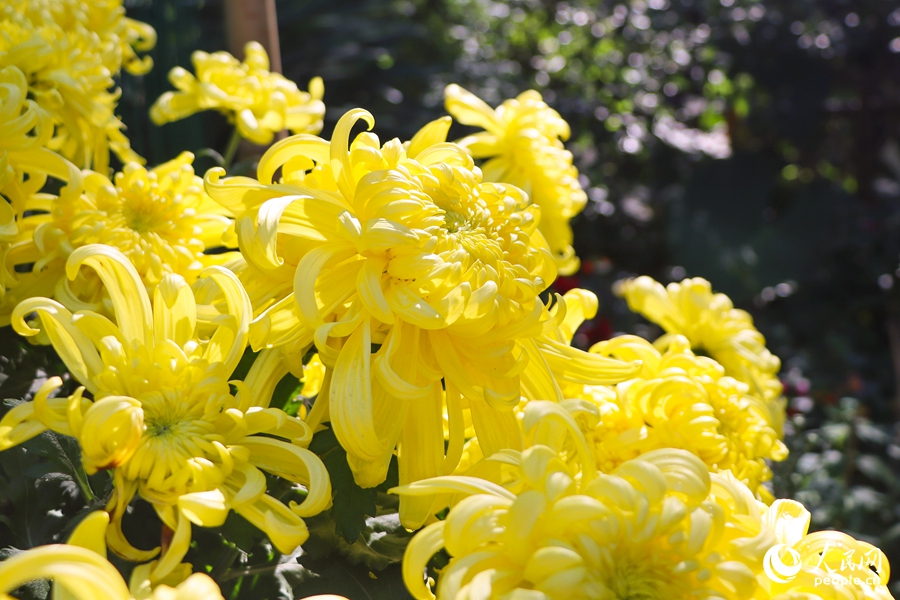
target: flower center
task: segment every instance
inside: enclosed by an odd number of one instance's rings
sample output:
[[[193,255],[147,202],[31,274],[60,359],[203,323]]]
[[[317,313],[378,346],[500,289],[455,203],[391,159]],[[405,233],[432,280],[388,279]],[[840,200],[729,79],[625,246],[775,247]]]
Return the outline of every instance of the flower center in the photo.
[[[478,260],[485,264],[493,265],[504,256],[503,243],[495,226],[491,212],[473,185],[464,185],[463,176],[435,187],[426,187],[426,192],[443,214],[443,222],[438,228],[443,230],[443,234],[433,231],[442,241],[438,242],[437,253],[452,252],[461,248],[473,259]]]
[[[179,422],[156,422],[154,423],[148,423],[146,433],[150,437],[167,437],[176,434],[179,427]]]
[[[210,407],[197,406],[188,399],[184,398],[175,390],[168,390],[163,392],[153,392],[141,398],[144,413],[145,437],[163,443],[189,443],[196,436],[204,437],[212,428],[212,420],[217,411],[212,414],[206,414]]]
[[[134,231],[142,234],[152,231],[160,233],[170,230],[176,227],[181,216],[176,204],[169,199],[152,193],[127,191],[122,192],[123,203],[121,210],[127,224]]]
[[[453,210],[445,210],[444,221],[444,228],[450,233],[467,232],[473,229],[465,216]]]
[[[661,600],[665,598],[673,598],[678,596],[672,595],[665,577],[665,573],[659,572],[650,564],[648,556],[648,562],[635,564],[630,561],[624,561],[618,565],[609,582],[609,586],[617,600]]]
[[[675,598],[687,598],[690,591],[690,584],[683,575],[678,574],[675,569],[678,559],[661,549],[638,544],[624,542],[618,544],[611,552],[609,561],[589,569],[593,579],[608,589],[616,600],[669,600]]]
[[[221,436],[217,435],[215,421],[224,398],[213,393],[207,404],[184,396],[178,390],[167,390],[162,392],[154,391],[141,397],[145,428],[139,447],[125,467],[126,479],[141,481],[141,492],[145,497],[168,501],[190,490],[206,490],[214,487],[228,474],[220,471],[221,455],[224,449]]]

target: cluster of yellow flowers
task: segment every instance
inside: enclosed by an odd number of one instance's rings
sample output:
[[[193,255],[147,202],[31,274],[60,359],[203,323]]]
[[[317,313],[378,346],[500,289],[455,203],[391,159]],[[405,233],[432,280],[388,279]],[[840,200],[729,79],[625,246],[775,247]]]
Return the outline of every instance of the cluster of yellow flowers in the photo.
[[[8,202],[0,202],[0,314],[0,323],[7,324],[12,307],[21,299],[55,292],[46,281],[21,280],[17,273],[32,265],[36,274],[53,258],[45,259],[41,251],[25,247],[34,244],[34,230],[58,204],[77,204],[89,172],[80,170],[93,167],[99,173],[108,174],[110,149],[123,161],[144,162],[131,148],[122,130],[124,126],[114,114],[119,93],[113,89],[113,78],[124,68],[133,74],[145,73],[153,64],[148,57],[142,60],[135,54],[154,47],[156,35],[152,27],[127,18],[121,0],[99,0],[85,3],[78,0],[13,0],[0,7],[0,192]],[[44,189],[49,176],[63,184],[57,203]],[[16,295],[6,295],[12,288],[18,288]]]
[[[122,130],[124,126],[114,113],[119,92],[113,91],[113,78],[123,68],[134,74],[147,72],[153,64],[149,59],[140,60],[135,53],[149,50],[155,45],[156,33],[151,27],[127,18],[121,0],[102,0],[87,2],[76,0],[14,0],[4,3],[0,17],[0,68],[15,67],[25,75],[30,97],[50,118],[55,130],[48,132],[47,146],[82,168],[92,167],[104,174],[108,168],[110,149],[123,161],[141,160],[132,150]]]
[[[19,301],[36,296],[53,296],[70,309],[87,309],[109,314],[109,297],[94,274],[83,274],[70,283],[65,276],[66,259],[77,249],[95,243],[114,247],[127,256],[139,273],[144,284],[151,293],[167,274],[178,274],[192,284],[205,267],[226,263],[233,255],[229,253],[208,254],[204,251],[225,246],[233,226],[228,211],[210,199],[203,189],[203,180],[195,175],[192,167],[193,155],[186,152],[175,159],[149,170],[137,163],[128,163],[113,181],[100,173],[84,171],[82,193],[56,196],[37,192],[23,202],[26,215],[17,221],[22,233],[10,248],[5,261],[8,269],[32,266],[31,271],[19,274],[0,307],[0,324],[8,325],[12,311]]]
[[[248,298],[233,272],[213,266],[202,273],[221,290],[223,310],[198,304],[192,289],[180,275],[167,274],[155,289],[153,304],[134,266],[118,250],[97,243],[77,249],[67,263],[67,273],[74,280],[82,264],[91,267],[110,295],[116,323],[93,311],[82,310],[74,314],[56,301],[38,297],[20,302],[13,315],[13,327],[24,336],[39,333],[24,322],[24,316],[36,312],[51,343],[81,387],[68,398],[48,398],[49,394],[63,383],[59,378],[50,378],[35,395],[34,401],[17,406],[0,421],[0,450],[16,445],[48,429],[77,438],[81,447],[83,464],[88,473],[111,468],[115,489],[107,507],[113,522],[106,539],[116,553],[133,561],[147,561],[161,552],[137,550],[124,538],[122,520],[135,493],[151,502],[163,523],[174,535],[149,578],[160,582],[176,568],[189,548],[192,524],[208,527],[221,525],[232,509],[262,530],[279,550],[288,554],[309,537],[301,517],[315,515],[327,508],[331,500],[329,479],[322,461],[307,449],[313,433],[306,423],[268,406],[273,387],[263,374],[253,373],[231,393],[228,380],[246,348],[252,309]],[[263,470],[307,487],[309,493],[303,503],[287,506],[267,495]]]
[[[435,597],[421,575],[432,556],[443,549],[452,557],[442,572],[436,593],[439,598],[627,599],[710,598],[768,600],[843,598],[890,599],[886,586],[889,576],[887,561],[879,549],[837,532],[807,533],[809,513],[795,501],[779,500],[770,507],[754,499],[749,489],[728,472],[711,474],[701,460],[685,450],[658,449],[624,462],[609,473],[596,472],[588,455],[579,469],[561,458],[560,450],[537,442],[521,452],[508,451],[494,455],[478,477],[454,476],[437,478],[394,489],[402,496],[444,495],[456,500],[445,519],[426,526],[410,543],[404,557],[404,577],[413,596],[422,599]],[[527,409],[526,421],[534,425],[554,412],[536,402]],[[547,442],[554,436],[546,430],[537,436],[538,442]]]
[[[259,161],[256,177],[231,177],[220,167],[198,177],[189,152],[148,170],[130,149],[113,112],[112,74],[150,69],[135,53],[153,46],[153,29],[126,18],[120,2],[21,0],[3,8],[0,42],[0,300],[0,324],[54,348],[80,387],[68,397],[50,397],[63,383],[54,377],[0,420],[0,451],[50,430],[77,439],[86,473],[108,470],[114,485],[104,511],[88,516],[67,544],[32,549],[0,564],[0,595],[33,578],[53,578],[59,589],[76,598],[221,598],[216,583],[184,562],[194,526],[220,527],[232,510],[264,532],[277,550],[288,555],[309,538],[305,521],[333,502],[329,472],[308,446],[315,432],[332,427],[359,487],[383,484],[393,456],[399,465],[399,521],[418,532],[408,547],[402,572],[416,598],[434,597],[425,574],[430,558],[443,548],[451,557],[435,589],[440,598],[732,598],[736,599],[887,598],[888,564],[878,549],[834,532],[807,535],[809,516],[799,504],[771,497],[769,461],[785,459],[779,363],[747,315],[700,278],[664,286],[644,276],[621,283],[619,291],[631,306],[667,332],[654,342],[622,335],[583,351],[571,346],[576,329],[597,312],[597,298],[586,290],[547,295],[558,274],[578,270],[569,223],[587,199],[564,144],[569,125],[532,90],[494,109],[455,84],[446,89],[446,108],[454,119],[484,130],[449,143],[450,116],[430,122],[408,141],[379,139],[372,114],[356,108],[340,118],[330,139],[318,137],[324,114],[322,81],[313,78],[308,93],[274,72],[261,45],[248,44],[244,63],[225,53],[194,53],[195,75],[177,67],[169,76],[177,91],[162,95],[150,113],[161,124],[210,108],[224,113],[241,137],[266,145],[284,128],[297,134],[272,145]],[[163,523],[160,548],[140,550],[128,542],[122,524],[135,497],[150,503]],[[316,401],[296,417],[269,405],[277,383],[290,372]],[[290,482],[306,499],[285,504],[267,493],[267,474]],[[128,587],[105,558],[107,548],[139,564]],[[248,348],[258,353],[244,381],[230,379]],[[109,176],[108,149],[123,161],[122,171]],[[352,135],[361,120],[368,130]]]
[[[578,351],[549,337],[554,318],[539,296],[556,277],[556,264],[538,227],[539,212],[520,189],[507,184],[485,183],[465,148],[445,141],[451,120],[444,117],[425,126],[405,145],[394,139],[382,145],[375,135],[365,132],[349,141],[350,129],[360,118],[372,126],[375,120],[364,110],[353,110],[339,120],[331,141],[300,135],[275,144],[260,161],[258,179],[221,178],[221,169],[207,173],[208,193],[234,213],[243,263],[235,267],[257,310],[249,333],[254,349],[279,348],[289,356],[303,357],[313,343],[328,371],[327,382],[307,420],[313,427],[330,420],[360,486],[371,487],[384,481],[391,456],[397,451],[401,483],[409,482],[454,471],[463,444],[462,409],[471,410],[478,439],[490,451],[522,446],[513,410],[523,396],[561,398],[556,381],[614,383],[636,372],[636,365]],[[401,522],[418,528],[432,513],[430,503],[404,497],[400,507]],[[445,453],[441,413],[450,414],[450,439]],[[280,167],[283,180],[273,183],[272,176]]]

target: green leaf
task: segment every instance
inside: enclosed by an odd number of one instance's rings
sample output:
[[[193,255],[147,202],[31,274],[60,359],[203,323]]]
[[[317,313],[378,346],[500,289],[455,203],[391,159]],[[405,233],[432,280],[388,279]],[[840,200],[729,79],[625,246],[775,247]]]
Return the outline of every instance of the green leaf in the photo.
[[[338,449],[343,452],[343,449],[341,448],[332,428],[330,428],[330,423],[326,422],[325,424],[328,428],[316,433],[310,443],[308,449],[321,457],[333,450]]]
[[[319,455],[328,470],[332,485],[333,505],[331,512],[338,534],[348,543],[355,543],[366,526],[366,516],[376,516],[376,496],[378,491],[374,488],[364,489],[357,485],[347,462],[346,453],[339,444],[332,429],[330,428],[316,433],[308,448]]]
[[[247,347],[244,352],[240,361],[231,376],[231,379],[243,381],[249,372],[259,352],[254,352],[251,348]]]
[[[348,544],[343,540],[338,540],[337,551],[344,556],[351,565],[364,565],[371,570],[381,571],[391,564],[399,564],[402,560],[406,548],[412,536],[400,523],[398,513],[392,513],[366,519],[366,526],[357,541],[352,544]]]
[[[295,589],[310,581],[319,577],[318,574],[310,570],[298,562],[299,557],[304,553],[303,547],[298,547],[293,554],[282,556],[274,572],[274,577],[278,584],[278,590],[279,596],[288,600],[299,597]]]
[[[0,489],[4,490],[0,513],[5,516],[4,526],[0,528],[0,534],[3,544],[23,548],[29,548],[59,541],[58,536],[72,515],[84,508],[85,503],[65,473],[59,473],[58,469],[48,468],[47,459],[35,450],[36,440],[31,440],[23,444],[0,453]],[[37,479],[29,474],[37,474]]]
[[[374,571],[380,571],[393,564],[400,563],[406,548],[412,536],[400,523],[398,514],[393,512],[365,519],[365,527],[356,541],[351,544],[336,533],[335,521],[329,510],[306,521],[311,536],[303,545],[305,560],[321,560],[329,557],[335,552],[344,557],[350,565],[363,565]]]
[[[304,555],[313,560],[317,560],[324,559],[330,556],[337,546],[338,540],[335,524],[329,508],[329,510],[310,518],[305,519],[309,532],[309,538],[303,545]]]
[[[301,394],[304,384],[291,374],[286,374],[277,385],[273,393],[271,404],[274,407],[281,407],[288,414],[292,416],[297,416],[300,407],[303,399]]]
[[[234,511],[230,511],[225,521],[220,530],[222,536],[225,540],[245,553],[251,553],[253,546],[266,535],[243,517]]]
[[[334,495],[333,500],[332,514],[334,518],[337,532],[348,542],[358,539],[365,527],[365,517],[376,513],[376,490],[360,488],[355,482],[346,461],[346,456],[335,453],[323,460],[331,476]]]
[[[302,555],[300,561],[305,567],[319,576],[292,588],[298,599],[317,594],[337,594],[353,600],[398,600],[411,598],[403,583],[400,565],[392,565],[376,574],[363,565],[350,565],[342,560],[327,559],[313,561]]]

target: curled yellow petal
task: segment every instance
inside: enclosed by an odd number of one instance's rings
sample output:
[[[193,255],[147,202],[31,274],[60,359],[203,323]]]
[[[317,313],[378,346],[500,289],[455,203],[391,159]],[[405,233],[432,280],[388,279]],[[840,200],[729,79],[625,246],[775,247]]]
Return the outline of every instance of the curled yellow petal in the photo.
[[[304,521],[281,503],[265,494],[251,504],[246,504],[235,508],[236,512],[245,518],[260,530],[264,531],[277,549],[284,554],[289,554],[308,539],[309,533]]]
[[[345,198],[354,198],[356,183],[353,177],[352,167],[349,156],[349,141],[350,131],[357,121],[364,120],[370,130],[374,125],[374,118],[369,112],[362,109],[354,109],[344,114],[338,122],[333,133],[330,154],[330,164],[336,180],[341,191]]]
[[[75,528],[67,540],[67,544],[84,548],[91,550],[100,556],[106,557],[105,533],[110,521],[109,514],[104,511],[98,511],[92,512],[81,521]]]
[[[439,522],[427,526],[418,533],[409,544],[405,550],[402,565],[403,580],[411,594],[419,600],[431,600],[436,597],[425,584],[425,567],[434,555],[443,548],[444,544],[443,532],[445,523]]]
[[[308,490],[307,498],[300,504],[292,505],[292,509],[298,516],[313,516],[326,509],[331,504],[331,485],[327,470],[317,455],[304,448],[264,437],[249,437],[242,441],[242,445],[250,451],[250,461],[258,467],[269,472],[306,486]]]
[[[131,262],[118,250],[109,246],[97,244],[90,244],[77,249],[72,253],[67,262],[66,271],[69,279],[74,279],[83,263],[93,268],[104,284],[112,302],[119,327],[128,343],[135,342],[142,344],[151,344],[153,337],[152,312],[149,298],[140,277]]]
[[[5,560],[0,565],[0,593],[9,593],[26,583],[34,580],[51,579],[78,600],[130,600],[129,591],[118,572],[106,559],[89,549],[76,546],[62,545],[49,545],[23,552]]]
[[[153,312],[154,334],[155,344],[160,345],[166,340],[172,340],[181,348],[193,337],[197,322],[197,308],[193,292],[182,276],[171,274],[163,278],[154,293],[154,305]]]

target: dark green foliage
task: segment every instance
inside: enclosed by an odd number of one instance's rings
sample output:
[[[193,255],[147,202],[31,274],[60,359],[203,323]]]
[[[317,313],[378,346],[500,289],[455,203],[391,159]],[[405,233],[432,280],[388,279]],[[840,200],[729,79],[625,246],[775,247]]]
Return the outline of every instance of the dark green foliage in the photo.
[[[74,440],[48,431],[18,446],[0,453],[0,548],[26,549],[63,540],[86,511],[101,505],[108,491],[108,478],[104,473],[88,478],[81,467],[80,452]],[[31,396],[50,375],[62,375],[66,378],[57,395],[71,393],[75,386],[50,348],[31,345],[15,335],[9,327],[0,330],[0,398],[0,416],[24,400],[30,400]]]
[[[352,543],[359,538],[366,525],[366,516],[374,516],[376,512],[376,488],[363,489],[356,484],[346,458],[346,452],[339,444],[332,428],[330,428],[319,432],[315,435],[309,449],[319,455],[328,470],[331,480],[333,499],[333,505],[331,512],[337,531],[346,542]]]

